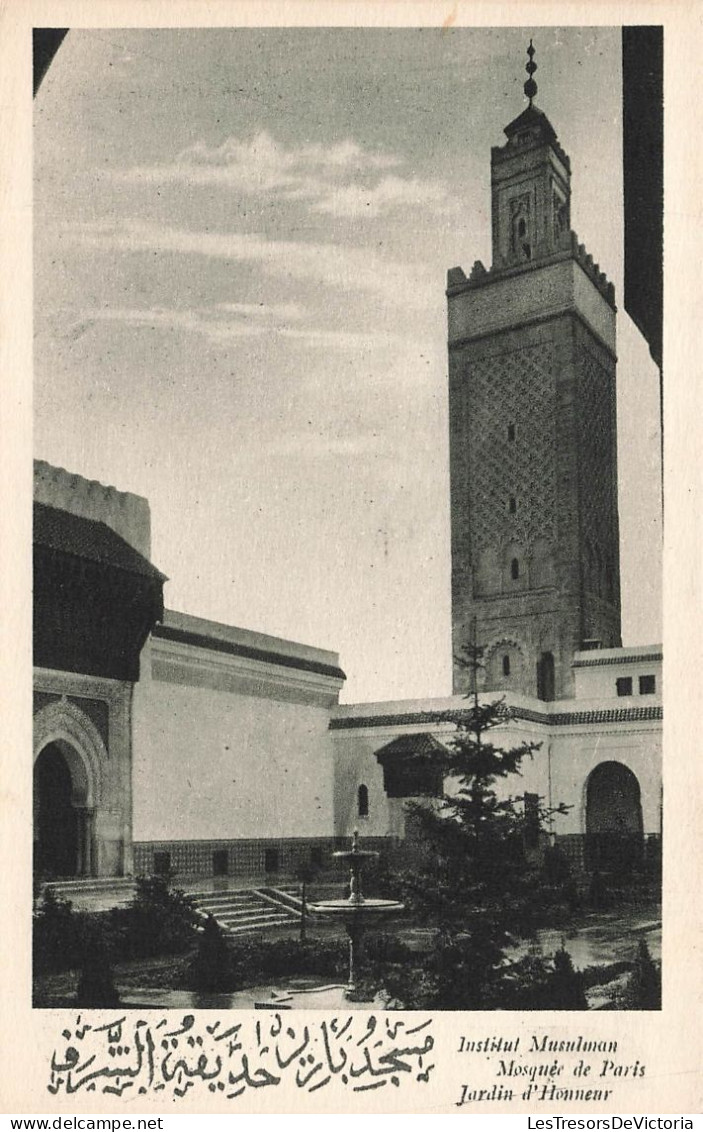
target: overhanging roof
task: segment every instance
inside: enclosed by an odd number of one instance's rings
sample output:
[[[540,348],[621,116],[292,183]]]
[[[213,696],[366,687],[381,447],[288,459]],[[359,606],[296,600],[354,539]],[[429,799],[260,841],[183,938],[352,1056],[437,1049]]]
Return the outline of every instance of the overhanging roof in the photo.
[[[167,579],[153,564],[103,522],[91,519],[40,503],[34,503],[33,543],[46,549],[113,568],[156,581],[163,582]]]
[[[430,733],[412,733],[399,736],[381,748],[376,753],[376,757],[382,766],[389,761],[399,760],[406,761],[417,759],[424,760],[438,755],[447,756],[447,747],[440,742]]]

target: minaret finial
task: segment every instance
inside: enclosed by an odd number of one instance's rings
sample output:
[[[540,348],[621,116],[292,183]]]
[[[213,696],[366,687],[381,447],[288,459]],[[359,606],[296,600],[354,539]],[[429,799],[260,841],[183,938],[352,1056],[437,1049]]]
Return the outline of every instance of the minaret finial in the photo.
[[[537,85],[533,77],[534,73],[537,69],[537,65],[534,63],[533,58],[535,54],[535,49],[533,45],[531,38],[527,51],[529,60],[525,68],[528,73],[529,77],[524,86],[525,95],[529,98],[529,106],[532,106],[533,100],[537,93]]]

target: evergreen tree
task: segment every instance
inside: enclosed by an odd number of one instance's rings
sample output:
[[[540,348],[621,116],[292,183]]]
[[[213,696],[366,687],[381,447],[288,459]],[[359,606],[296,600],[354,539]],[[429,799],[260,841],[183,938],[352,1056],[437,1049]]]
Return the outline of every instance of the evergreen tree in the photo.
[[[638,945],[638,950],[631,976],[624,992],[622,1005],[624,1009],[635,1010],[661,1010],[661,969],[653,961],[645,939],[641,938]]]
[[[464,650],[464,662],[474,675],[469,709],[457,722],[457,730],[444,758],[445,792],[438,806],[416,804],[412,807],[422,836],[414,871],[402,878],[402,897],[414,913],[436,929],[433,946],[419,971],[393,971],[388,982],[389,993],[409,1007],[433,1006],[446,1009],[481,1009],[499,1007],[510,965],[506,950],[518,935],[526,935],[546,917],[549,903],[555,900],[555,886],[526,852],[527,827],[522,796],[499,797],[496,787],[510,776],[519,775],[522,762],[541,746],[527,741],[506,749],[493,741],[493,733],[511,718],[503,699],[481,703],[475,686],[482,650],[472,644]],[[536,817],[540,827],[549,813],[541,808]],[[567,807],[559,806],[553,812],[564,813]]]
[[[575,970],[570,956],[563,946],[554,954],[554,968],[553,973],[549,981],[547,1009],[560,1010],[588,1010],[588,1003],[585,994],[583,978],[580,973]]]

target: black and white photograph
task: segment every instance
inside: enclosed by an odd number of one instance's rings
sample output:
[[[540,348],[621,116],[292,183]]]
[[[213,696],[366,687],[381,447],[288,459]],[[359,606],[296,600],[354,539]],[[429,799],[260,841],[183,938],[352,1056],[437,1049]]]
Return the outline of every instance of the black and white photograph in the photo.
[[[34,409],[34,1006],[251,1008],[266,1001],[305,1008],[488,1010],[656,1009],[660,1006],[662,730],[660,340],[661,290],[628,314],[626,274],[649,266],[626,248],[623,154],[661,127],[662,28],[35,30],[34,181],[35,362]],[[661,241],[661,202],[654,188],[648,238]],[[627,115],[626,82],[648,95]]]
[[[697,1087],[666,1027],[696,999],[684,976],[701,867],[692,842],[695,743],[685,713],[685,630],[672,631],[672,609],[696,619],[699,594],[680,517],[681,490],[684,323],[672,317],[671,264],[680,244],[669,204],[683,166],[668,90],[681,104],[669,53],[684,23],[625,3],[618,19],[546,21],[539,6],[497,5],[495,21],[443,6],[348,9],[214,4],[211,22],[170,13],[38,4],[21,32],[25,147],[5,210],[18,234],[15,287],[28,343],[1,418],[28,421],[8,529],[32,587],[16,599],[6,584],[8,625],[26,626],[26,677],[3,642],[20,727],[7,752],[27,770],[5,832],[16,871],[10,949],[18,955],[12,1003],[31,1047],[34,1110],[233,1110],[316,1111],[637,1112],[678,1072],[688,1107]],[[4,258],[0,310],[12,342],[12,259]]]

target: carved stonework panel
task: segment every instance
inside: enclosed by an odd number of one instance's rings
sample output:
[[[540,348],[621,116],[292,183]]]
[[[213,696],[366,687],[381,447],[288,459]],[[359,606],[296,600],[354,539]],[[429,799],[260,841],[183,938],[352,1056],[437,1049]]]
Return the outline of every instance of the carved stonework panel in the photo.
[[[471,537],[474,554],[486,547],[513,543],[530,544],[538,539],[554,539],[556,522],[556,397],[552,344],[546,342],[478,360],[472,365],[466,387],[470,390],[468,405],[469,490],[471,502]],[[515,512],[506,503],[512,496],[517,500]],[[514,439],[508,439],[508,425],[514,424]]]
[[[581,361],[579,387],[579,467],[581,490],[581,527],[586,558],[588,554],[587,548],[595,548],[591,553],[613,560],[615,530],[613,510],[614,473],[613,384],[606,370],[590,353],[584,353]]]

